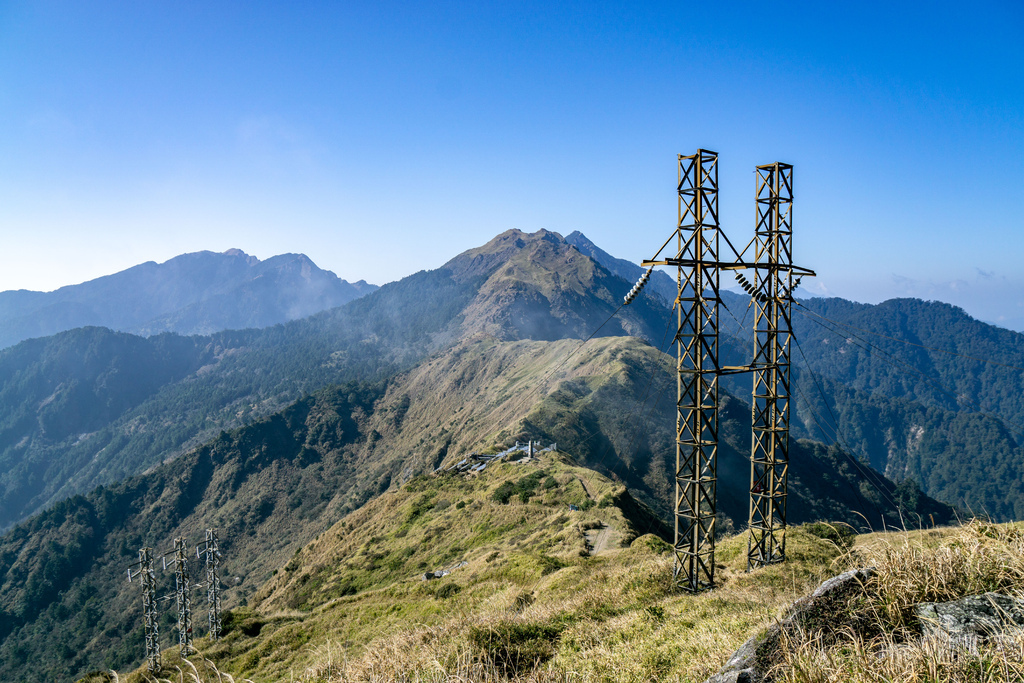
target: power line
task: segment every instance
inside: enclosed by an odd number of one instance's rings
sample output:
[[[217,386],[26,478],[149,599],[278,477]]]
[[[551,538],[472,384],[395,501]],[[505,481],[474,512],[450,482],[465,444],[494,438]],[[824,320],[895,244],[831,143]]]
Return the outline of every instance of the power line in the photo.
[[[905,371],[910,371],[920,376],[927,383],[938,390],[951,396],[958,402],[962,399],[970,403],[977,409],[976,413],[998,421],[1020,435],[1024,435],[1024,428],[1005,417],[983,411],[978,403],[968,396],[960,394],[944,386],[917,368],[893,356],[884,350],[856,335],[847,337],[817,320],[808,317],[808,319],[840,338],[864,350],[869,356],[876,357],[869,348],[849,340],[856,339],[874,349],[880,354],[879,359]],[[827,319],[830,322],[835,322]]]
[[[928,350],[944,353],[950,355],[1024,372],[1024,367],[1012,365],[988,359],[956,352],[945,349],[925,345],[907,340],[894,337],[870,330],[833,320],[817,313],[798,301],[795,301],[806,313],[815,316],[838,326],[848,329],[875,335],[883,338]]]
[[[794,341],[806,368],[812,378],[814,385],[822,399],[822,402],[832,419],[836,444],[840,445],[840,450],[851,463],[877,491],[897,509],[901,511],[901,506],[888,495],[874,480],[867,469],[854,458],[850,454],[851,449],[841,437],[839,429],[839,422],[831,408],[816,375],[810,366],[800,344],[794,337]],[[819,428],[823,435],[828,436],[824,429],[814,416],[814,410],[812,405],[805,397],[805,402],[812,413],[812,419]]]

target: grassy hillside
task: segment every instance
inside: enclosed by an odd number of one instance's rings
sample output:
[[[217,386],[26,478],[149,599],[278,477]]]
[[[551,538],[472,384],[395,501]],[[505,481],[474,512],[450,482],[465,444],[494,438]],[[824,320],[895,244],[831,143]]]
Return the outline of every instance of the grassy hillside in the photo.
[[[671,467],[671,404],[662,403],[633,422],[646,431],[632,446],[621,437],[623,416],[643,403],[652,370],[667,372],[672,360],[637,339],[621,337],[593,340],[570,357],[580,342],[497,341],[484,337],[457,346],[381,383],[340,385],[303,399],[286,410],[229,433],[149,473],[72,498],[14,528],[0,540],[0,636],[0,680],[16,673],[29,681],[59,678],[100,666],[120,668],[141,656],[131,644],[140,626],[134,610],[137,586],[125,583],[123,571],[142,544],[164,549],[177,534],[198,538],[204,528],[217,528],[224,542],[230,606],[247,599],[292,552],[377,495],[476,450],[496,448],[526,436],[555,440],[583,466],[602,469],[637,499],[665,513],[668,499],[665,489]],[[900,517],[890,498],[899,497],[895,485],[880,478],[874,485],[841,452],[806,442],[794,446],[790,520],[838,519],[859,525],[862,514],[879,526]],[[720,498],[723,530],[745,521],[748,465],[744,455],[749,445],[749,408],[730,400],[723,422]],[[905,504],[906,511],[948,518],[950,510],[922,496]]]
[[[776,618],[784,608],[828,577],[867,561],[882,564],[895,537],[934,548],[945,542],[963,546],[962,531],[942,530],[910,534],[872,534],[857,540],[840,526],[808,525],[789,529],[787,563],[746,573],[746,536],[723,537],[717,554],[719,588],[696,597],[673,589],[672,556],[662,525],[620,485],[553,452],[526,463],[495,463],[479,474],[421,476],[377,498],[298,550],[244,607],[231,611],[225,636],[218,642],[198,641],[201,654],[217,670],[258,681],[302,680],[312,682],[403,680],[434,681],[700,681],[716,671],[743,641]],[[442,578],[423,579],[424,572],[450,569]],[[167,653],[168,666],[175,666],[175,653]]]
[[[339,680],[343,675],[358,680],[450,680],[454,675],[480,681],[528,674],[538,663],[552,674],[543,680],[664,680],[678,675],[696,681],[711,673],[748,632],[771,619],[780,607],[828,574],[841,549],[803,529],[792,530],[788,544],[793,564],[745,575],[745,538],[726,539],[720,550],[722,590],[699,597],[682,596],[672,590],[670,546],[658,536],[660,523],[631,499],[624,488],[555,454],[546,454],[530,464],[496,464],[479,475],[420,477],[374,500],[299,550],[250,601],[250,606],[232,612],[226,637],[215,645],[202,640],[199,649],[223,671],[257,680]],[[441,579],[423,580],[422,573],[446,567],[453,570]],[[571,512],[570,502],[585,509]]]

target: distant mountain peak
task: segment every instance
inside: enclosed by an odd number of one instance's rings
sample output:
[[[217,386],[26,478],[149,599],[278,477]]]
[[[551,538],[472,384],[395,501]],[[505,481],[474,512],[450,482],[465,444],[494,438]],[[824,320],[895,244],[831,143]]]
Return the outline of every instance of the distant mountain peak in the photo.
[[[617,258],[603,250],[581,232],[577,230],[570,233],[564,240],[600,264],[612,273],[632,283],[638,279],[643,272],[643,268],[637,264],[626,260]],[[663,271],[655,271],[647,289],[656,293],[668,304],[675,300],[678,285]]]
[[[223,252],[223,255],[233,257],[243,258],[247,265],[251,266],[255,266],[262,262],[255,256],[248,254],[242,250],[237,248],[231,248]]]
[[[179,255],[160,264],[150,261],[119,272],[50,292],[0,292],[0,349],[32,337],[41,337],[82,326],[101,326],[120,331],[149,335],[170,331],[182,334],[208,334],[219,330],[264,327],[307,316],[344,304],[377,288],[365,282],[355,286],[320,268],[304,254],[280,254],[263,261],[235,247],[224,252],[202,251]]]

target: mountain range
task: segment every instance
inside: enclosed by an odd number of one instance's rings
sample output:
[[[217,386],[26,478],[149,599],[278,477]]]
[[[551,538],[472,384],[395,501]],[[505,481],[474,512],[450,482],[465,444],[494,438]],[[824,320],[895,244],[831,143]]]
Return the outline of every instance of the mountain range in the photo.
[[[619,305],[641,268],[610,256],[581,236],[511,230],[431,271],[422,271],[333,309],[270,327],[184,337],[169,332],[144,337],[97,327],[77,328],[0,350],[0,524],[9,529],[0,541],[0,679],[41,680],[72,677],[91,668],[123,667],[139,660],[134,590],[123,582],[123,566],[143,544],[163,549],[172,537],[213,527],[222,530],[232,606],[243,605],[300,546],[377,498],[472,452],[501,449],[519,440],[555,442],[567,458],[624,489],[649,518],[670,518],[674,460],[674,360],[667,354],[672,315],[664,294],[651,287],[627,308]],[[1012,484],[1021,451],[1010,429],[1020,376],[1000,374],[987,360],[1024,340],[972,321],[959,309],[922,301],[872,307],[831,300],[801,300],[797,326],[790,521],[827,519],[857,526],[940,523],[955,516],[950,505],[970,506],[975,495],[994,516],[1010,517],[1024,498]],[[749,383],[723,382],[719,496],[720,528],[739,528],[746,520],[750,433]],[[903,379],[873,346],[835,342],[841,329],[888,331],[887,353],[898,359],[909,341],[934,385],[972,386],[985,411]],[[743,323],[743,299],[730,294],[721,342],[728,364],[741,362],[753,343]],[[986,486],[976,486],[978,468],[988,468]],[[955,457],[962,447],[975,459]]]
[[[181,255],[160,264],[148,262],[108,276],[46,292],[22,290],[0,292],[0,349],[26,339],[47,336],[77,327],[98,326],[145,336],[168,332],[185,335],[208,334],[222,330],[264,327],[301,318],[344,304],[377,288],[362,280],[352,284],[318,267],[304,254],[283,254],[262,261],[233,248],[221,254],[206,251]]]

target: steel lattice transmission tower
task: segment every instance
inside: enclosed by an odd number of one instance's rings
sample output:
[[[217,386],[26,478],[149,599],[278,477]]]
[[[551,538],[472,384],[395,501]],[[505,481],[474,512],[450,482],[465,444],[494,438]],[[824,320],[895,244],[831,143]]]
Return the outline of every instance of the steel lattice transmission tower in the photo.
[[[174,567],[178,618],[177,625],[180,655],[183,659],[194,653],[192,642],[191,599],[191,579],[188,568],[187,547],[185,538],[174,538]]]
[[[714,585],[714,564],[717,481],[718,421],[718,328],[719,284],[718,155],[713,152],[699,149],[695,155],[678,157],[678,221],[676,233],[677,282],[680,291],[675,342],[677,349],[677,421],[676,428],[675,581],[684,589],[695,592]]]
[[[128,579],[130,583],[135,577],[141,577],[141,584],[143,596],[143,615],[146,651],[147,668],[152,673],[160,673],[162,666],[159,639],[159,628],[155,592],[156,579],[153,567],[152,549],[147,547],[139,550],[139,561],[128,568]]]
[[[675,526],[675,581],[679,587],[694,592],[714,587],[717,479],[719,375],[754,372],[752,434],[749,567],[784,559],[788,454],[791,293],[797,283],[792,274],[814,275],[813,271],[792,266],[792,166],[778,163],[757,167],[757,218],[755,239],[740,253],[720,228],[718,209],[718,154],[701,148],[695,155],[678,155],[678,220],[676,229],[651,260],[642,261],[647,270],[624,299],[624,306],[632,302],[647,281],[654,266],[677,267],[676,333],[677,367]],[[719,364],[720,271],[733,271],[758,308],[755,317],[755,359],[750,365],[726,367]],[[720,261],[720,239],[724,239],[735,260]],[[738,271],[754,269],[756,283],[752,286]],[[657,260],[675,238],[676,255]],[[744,261],[743,255],[751,245],[757,245],[754,261]]]
[[[754,333],[752,432],[748,556],[748,569],[784,561],[789,457],[791,318],[793,279],[792,232],[793,166],[777,162],[756,167],[756,193],[755,262],[752,301],[755,310]]]
[[[204,555],[206,574],[206,581],[208,612],[209,635],[210,639],[215,641],[219,639],[222,630],[220,596],[220,587],[219,566],[220,556],[216,532],[211,529],[207,529]]]
[[[677,326],[674,342],[677,352],[677,377],[674,576],[678,587],[694,592],[714,587],[718,436],[718,367],[720,283],[718,197],[718,154],[701,148],[695,155],[677,155],[678,222],[674,233],[659,251],[658,255],[675,239],[675,257],[642,262],[645,267],[660,265],[676,266],[679,295],[675,303]]]

